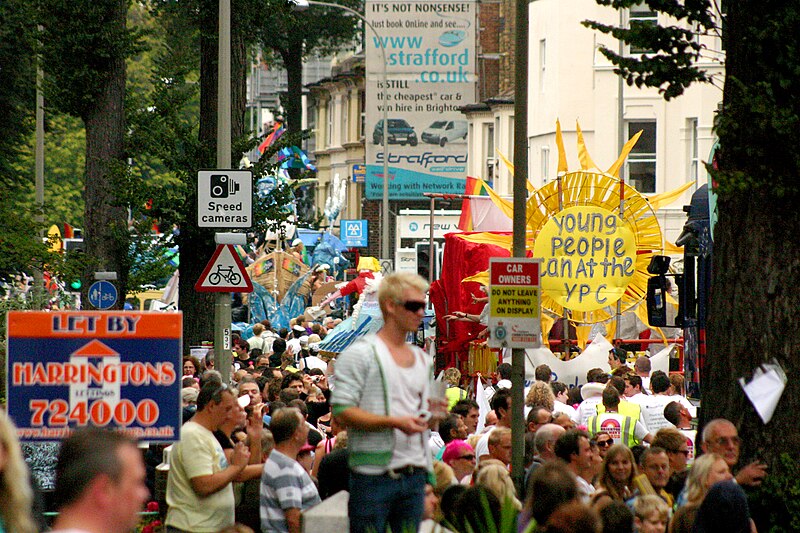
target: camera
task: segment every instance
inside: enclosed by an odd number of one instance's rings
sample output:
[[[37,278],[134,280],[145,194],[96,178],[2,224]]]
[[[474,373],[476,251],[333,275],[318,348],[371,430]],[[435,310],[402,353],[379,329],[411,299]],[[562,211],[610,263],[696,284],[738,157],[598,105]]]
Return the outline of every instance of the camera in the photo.
[[[218,175],[212,174],[210,177],[210,196],[213,198],[228,198],[230,194],[234,194],[239,191],[240,187],[234,180],[230,179],[228,175]]]

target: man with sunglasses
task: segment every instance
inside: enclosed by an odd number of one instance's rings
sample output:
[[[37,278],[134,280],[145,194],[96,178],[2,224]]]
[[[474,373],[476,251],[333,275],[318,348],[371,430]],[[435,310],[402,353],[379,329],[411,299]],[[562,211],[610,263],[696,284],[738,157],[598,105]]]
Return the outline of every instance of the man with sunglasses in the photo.
[[[740,456],[740,441],[737,428],[729,420],[719,418],[708,422],[702,432],[702,448],[704,453],[716,453],[722,456],[732,472],[738,463]],[[760,486],[767,474],[767,465],[757,459],[738,470],[734,477],[739,486],[756,487]]]
[[[170,457],[170,470],[168,478],[166,499],[169,507],[166,520],[167,533],[179,533],[183,532],[206,533],[217,532],[233,526],[235,502],[232,481],[245,481],[239,478],[249,461],[250,453],[244,443],[236,443],[229,463],[222,448],[213,433],[223,425],[236,405],[236,400],[228,386],[212,379],[202,387],[197,397],[197,411],[193,418],[181,427],[181,440],[174,445]]]
[[[385,325],[374,335],[369,335],[355,343],[336,359],[336,386],[331,399],[334,415],[348,430],[349,463],[351,470],[349,508],[350,532],[385,531],[388,524],[392,531],[417,530],[424,511],[425,484],[432,463],[427,444],[431,412],[446,412],[446,399],[429,403],[432,363],[426,353],[406,341],[407,334],[417,332],[424,315],[427,282],[418,275],[409,273],[394,273],[383,278],[378,290],[378,299]]]

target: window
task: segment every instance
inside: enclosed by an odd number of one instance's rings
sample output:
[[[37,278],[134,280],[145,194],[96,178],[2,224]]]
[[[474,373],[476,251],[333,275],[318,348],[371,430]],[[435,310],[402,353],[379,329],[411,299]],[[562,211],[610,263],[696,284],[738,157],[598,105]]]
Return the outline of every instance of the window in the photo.
[[[341,141],[339,144],[341,145],[349,142],[349,125],[350,103],[350,99],[347,94],[341,96],[340,103],[341,101],[341,113],[342,117],[341,122]]]
[[[540,146],[540,161],[541,167],[540,169],[543,186],[546,182],[547,184],[550,178],[549,171],[549,162],[550,150],[549,146]]]
[[[361,90],[359,92],[359,112],[360,116],[358,136],[359,140],[365,138],[366,124],[366,114],[365,110],[366,106],[365,91]]]
[[[540,68],[539,89],[540,93],[544,93],[545,86],[546,72],[546,39],[539,40],[539,60]]]
[[[497,160],[495,156],[495,142],[494,135],[495,129],[494,124],[488,123],[483,125],[483,144],[485,149],[484,153],[486,154],[485,167],[485,181],[491,186],[493,186],[493,182],[496,176],[496,165]]]
[[[629,184],[642,193],[656,193],[656,121],[628,121],[628,139],[640,131],[644,131],[628,157],[626,167]]]
[[[334,122],[333,118],[334,110],[334,99],[335,98],[331,97],[328,99],[326,113],[327,111],[327,125],[326,146],[329,147],[333,146],[333,142]]]
[[[651,10],[649,6],[644,1],[638,4],[630,7],[629,18],[629,27],[633,28],[637,25],[649,25],[653,26],[657,25],[657,13]],[[646,49],[634,46],[630,46],[630,53],[635,54],[640,54],[649,53],[652,51]]]
[[[695,181],[695,190],[699,185],[697,182],[699,175],[699,163],[698,121],[696,117],[688,119],[689,143],[689,172],[688,179],[691,181]]]

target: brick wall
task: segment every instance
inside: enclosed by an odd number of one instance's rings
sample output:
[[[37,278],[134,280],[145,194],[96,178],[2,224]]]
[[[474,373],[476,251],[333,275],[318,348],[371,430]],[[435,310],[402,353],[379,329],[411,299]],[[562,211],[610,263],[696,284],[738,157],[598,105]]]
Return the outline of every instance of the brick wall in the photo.
[[[502,25],[500,18],[500,0],[494,0],[487,2],[480,2],[479,7],[479,54],[483,55],[500,53],[500,36]],[[478,86],[476,102],[480,102],[499,94],[500,61],[494,58],[488,59],[482,59],[479,55],[478,66]]]
[[[500,61],[500,68],[499,89],[498,94],[513,94],[514,89],[515,67],[514,59],[515,55],[515,39],[516,5],[514,0],[501,0],[499,18],[501,26],[499,43],[503,54]]]
[[[380,220],[382,203],[381,200],[364,200],[362,207],[362,217],[368,221],[369,231],[369,247],[361,250],[361,254],[380,258],[381,232]],[[419,209],[430,210],[430,202],[427,198],[420,200],[406,200],[390,201],[389,241],[390,253],[388,258],[393,259],[398,244],[395,239],[396,233],[396,218],[395,214],[404,209]],[[437,204],[437,209],[441,208]]]

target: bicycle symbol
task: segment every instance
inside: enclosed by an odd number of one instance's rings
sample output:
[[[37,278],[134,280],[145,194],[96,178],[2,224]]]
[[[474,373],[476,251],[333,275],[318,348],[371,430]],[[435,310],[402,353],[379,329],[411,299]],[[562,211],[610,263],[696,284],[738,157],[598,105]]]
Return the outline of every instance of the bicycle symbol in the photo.
[[[217,271],[210,274],[208,278],[208,283],[215,286],[220,284],[224,280],[232,285],[239,285],[242,280],[241,274],[233,271],[233,266],[224,267],[221,265],[217,265]]]

